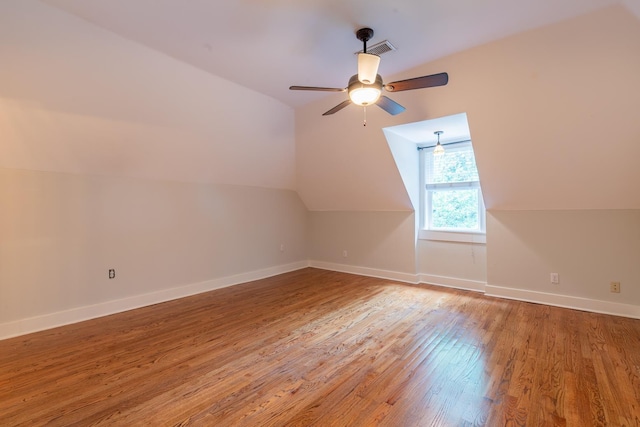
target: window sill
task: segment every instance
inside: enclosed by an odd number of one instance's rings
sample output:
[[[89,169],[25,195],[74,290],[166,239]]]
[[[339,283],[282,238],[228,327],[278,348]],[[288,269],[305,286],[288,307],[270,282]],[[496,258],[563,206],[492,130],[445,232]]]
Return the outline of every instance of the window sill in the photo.
[[[443,241],[463,243],[486,244],[486,234],[479,232],[468,232],[446,231],[441,231],[421,229],[418,236],[421,240]]]

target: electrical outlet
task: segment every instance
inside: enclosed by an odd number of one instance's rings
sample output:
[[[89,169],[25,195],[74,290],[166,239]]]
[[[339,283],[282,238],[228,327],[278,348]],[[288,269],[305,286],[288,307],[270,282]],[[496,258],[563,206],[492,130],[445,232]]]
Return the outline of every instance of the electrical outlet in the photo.
[[[347,250],[343,250],[343,254],[342,252],[343,257],[346,257],[344,258],[348,257],[348,254]]]
[[[109,269],[108,272],[108,278],[110,279],[114,279],[115,277],[115,269]]]
[[[610,285],[610,292],[615,293],[620,293],[620,282],[611,282]]]
[[[281,243],[280,246],[280,252],[284,252],[285,251],[285,247],[284,243]]]
[[[550,282],[553,284],[559,284],[559,274],[557,273],[550,273]]]

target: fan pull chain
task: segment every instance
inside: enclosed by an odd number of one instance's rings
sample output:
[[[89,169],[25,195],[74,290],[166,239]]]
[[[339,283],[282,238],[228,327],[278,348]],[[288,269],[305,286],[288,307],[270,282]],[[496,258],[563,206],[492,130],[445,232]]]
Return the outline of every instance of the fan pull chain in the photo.
[[[363,126],[367,127],[366,126],[367,122],[366,121],[366,107],[367,106],[363,107],[364,113],[364,115]]]

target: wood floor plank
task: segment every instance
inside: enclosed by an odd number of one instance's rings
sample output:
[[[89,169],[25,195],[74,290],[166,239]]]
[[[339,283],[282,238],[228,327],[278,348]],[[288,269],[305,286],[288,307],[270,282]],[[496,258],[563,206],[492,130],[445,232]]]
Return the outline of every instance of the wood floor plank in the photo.
[[[302,270],[0,342],[0,426],[172,425],[261,426],[592,426],[640,426],[640,320],[617,317],[488,297],[471,292],[398,282],[314,269]]]

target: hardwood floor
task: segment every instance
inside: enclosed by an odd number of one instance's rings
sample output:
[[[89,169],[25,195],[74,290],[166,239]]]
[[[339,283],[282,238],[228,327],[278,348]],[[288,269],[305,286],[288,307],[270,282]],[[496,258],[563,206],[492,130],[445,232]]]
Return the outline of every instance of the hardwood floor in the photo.
[[[623,318],[487,297],[475,293],[428,286],[413,286],[384,280],[306,268],[292,273],[0,342],[0,426],[68,425],[345,426],[525,426],[640,426],[640,320]]]

